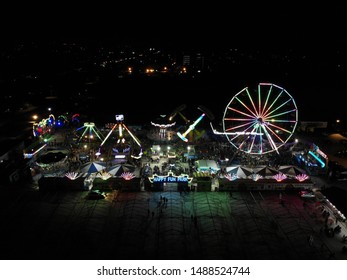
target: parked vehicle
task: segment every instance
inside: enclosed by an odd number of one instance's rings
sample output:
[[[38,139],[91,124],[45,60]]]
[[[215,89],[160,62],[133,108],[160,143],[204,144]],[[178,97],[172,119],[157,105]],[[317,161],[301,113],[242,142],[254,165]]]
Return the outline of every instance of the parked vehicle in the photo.
[[[315,195],[313,191],[310,191],[304,190],[299,192],[300,197],[305,198],[315,198]]]

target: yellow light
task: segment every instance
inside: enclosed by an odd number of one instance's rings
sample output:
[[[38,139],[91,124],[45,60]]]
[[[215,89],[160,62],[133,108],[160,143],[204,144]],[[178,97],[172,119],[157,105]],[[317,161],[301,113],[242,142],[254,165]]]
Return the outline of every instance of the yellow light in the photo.
[[[31,117],[35,120],[39,119],[38,118],[38,115],[34,115]]]

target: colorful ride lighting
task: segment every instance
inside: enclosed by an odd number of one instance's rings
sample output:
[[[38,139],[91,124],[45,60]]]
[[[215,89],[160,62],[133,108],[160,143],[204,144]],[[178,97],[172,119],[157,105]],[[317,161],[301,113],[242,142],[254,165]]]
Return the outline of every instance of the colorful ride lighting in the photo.
[[[325,167],[325,163],[316,155],[311,151],[309,151],[309,155],[311,155],[314,159],[320,163],[322,169],[323,168]]]
[[[214,134],[219,135],[256,135],[261,136],[265,134],[261,132],[255,132],[253,131],[249,132],[245,131],[229,132],[223,132],[217,131],[213,126],[211,122],[210,125]]]
[[[40,151],[48,145],[46,144],[44,144],[44,145],[40,147],[40,148],[35,151],[31,153],[24,153],[23,155],[25,159],[29,159],[31,158]]]
[[[308,179],[310,177],[306,174],[300,174],[294,177],[300,182],[302,182]]]
[[[97,136],[100,141],[103,141],[103,137],[102,133],[98,130],[93,122],[85,122],[82,126],[75,130],[78,131],[84,129],[83,133],[82,134],[77,141],[78,142],[80,142],[81,139],[94,139],[94,134]],[[88,132],[88,136],[87,134]]]
[[[84,123],[84,126],[90,128],[91,128],[95,127],[95,123],[91,122],[88,122]]]
[[[75,121],[79,122],[79,119],[80,115],[78,114],[74,114],[71,118],[72,121],[74,122]]]
[[[141,147],[141,144],[139,140],[140,139],[136,139],[138,138],[133,134],[131,132],[127,127],[127,126],[123,124],[123,125],[125,129],[136,143],[137,145]]]
[[[125,172],[121,174],[121,177],[125,180],[130,180],[136,177],[133,173],[129,172]]]
[[[137,156],[135,155],[131,155],[132,158],[136,159],[140,159],[142,157],[143,153],[142,148],[141,148],[140,152]]]
[[[182,134],[179,132],[177,132],[177,134],[181,140],[186,141],[184,142],[188,142],[188,139],[186,137],[187,134],[189,133],[193,130],[194,130],[196,125],[202,120],[205,115],[205,113],[203,113],[194,123],[190,125],[188,129]]]
[[[177,132],[177,134],[181,140],[186,141],[184,142],[188,142],[188,139],[183,135],[179,132]]]
[[[55,125],[55,118],[53,114],[50,114],[48,118],[44,119],[42,119],[39,123],[35,122],[33,125],[33,134],[35,137],[43,135],[52,131],[50,130],[53,125]],[[35,116],[37,116],[36,114]]]
[[[162,128],[166,128],[174,126],[176,123],[176,122],[171,123],[167,124],[159,124],[152,122],[151,121],[151,125]]]
[[[121,143],[119,142],[125,143],[124,132],[125,131],[129,134],[136,144],[141,147],[141,144],[139,139],[133,134],[131,132],[127,127],[122,121],[124,120],[124,116],[122,115],[116,115],[116,120],[119,122],[114,125],[105,138],[102,142],[100,146],[103,146],[104,144],[108,139],[114,130],[118,128],[118,137],[117,143]]]
[[[139,156],[131,155],[132,158],[136,159],[140,159],[142,156],[142,154],[137,155]]]
[[[126,158],[126,155],[115,155],[115,159],[122,159]]]
[[[272,177],[278,182],[280,182],[286,179],[287,177],[285,174],[281,173],[277,174]]]
[[[316,152],[320,155],[325,159],[328,159],[328,156],[324,153],[317,147]]]
[[[250,91],[247,87],[238,92],[230,101],[225,109],[223,119],[223,128],[224,132],[220,133],[213,129],[214,134],[224,134],[232,145],[243,152],[251,154],[263,154],[273,152],[279,153],[278,149],[286,143],[293,134],[297,124],[298,114],[297,108],[294,100],[290,94],[283,88],[270,83],[259,83],[257,90]]]

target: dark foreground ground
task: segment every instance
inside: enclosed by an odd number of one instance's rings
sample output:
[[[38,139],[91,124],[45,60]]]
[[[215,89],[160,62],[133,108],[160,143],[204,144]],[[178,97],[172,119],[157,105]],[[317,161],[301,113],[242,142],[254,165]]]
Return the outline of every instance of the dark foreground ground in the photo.
[[[222,192],[206,192],[181,194],[173,191],[152,193],[148,192],[128,193],[112,193],[104,200],[86,200],[86,192],[50,193],[42,194],[32,189],[1,188],[0,218],[2,235],[0,242],[0,259],[78,259],[245,259],[280,259],[284,260],[297,259],[347,259],[346,255],[342,253],[341,233],[329,238],[320,230],[324,224],[324,219],[313,201],[304,206],[303,201],[297,194],[283,194],[283,204],[279,203],[279,192],[236,192],[231,194]],[[313,238],[313,244],[307,241],[311,234]],[[160,201],[160,196],[166,197]]]

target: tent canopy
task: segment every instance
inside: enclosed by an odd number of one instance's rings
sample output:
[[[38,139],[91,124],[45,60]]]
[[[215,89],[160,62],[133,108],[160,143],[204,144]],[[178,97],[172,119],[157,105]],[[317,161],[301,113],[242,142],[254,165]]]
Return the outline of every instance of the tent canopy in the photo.
[[[113,165],[107,172],[113,176],[120,176],[125,172],[134,172],[135,168],[136,167],[130,164],[116,164],[118,165]]]
[[[287,176],[291,176],[294,177],[301,174],[306,174],[306,171],[296,166],[280,166],[279,168],[279,172],[286,174]]]
[[[80,171],[82,173],[94,173],[99,172],[104,169],[105,169],[106,165],[104,162],[90,162],[81,166]]]
[[[235,166],[230,166],[226,167],[226,169],[227,173],[234,174],[239,178],[245,179],[249,176],[253,174],[253,170],[249,168],[239,165]]]
[[[270,167],[265,165],[252,168],[239,165],[235,165],[237,166],[230,166],[226,167],[226,172],[230,174],[230,175],[234,174],[239,178],[245,179],[255,175],[256,174],[257,174],[263,177],[261,178],[266,178],[270,179],[274,176],[280,173],[282,173],[292,178],[298,175],[302,174],[306,174],[305,170],[302,169],[296,166],[288,165],[290,166],[281,166],[277,169]]]
[[[264,178],[271,178],[280,172],[277,171],[277,170],[268,166],[260,166],[254,169],[253,168],[254,173],[261,175]]]

